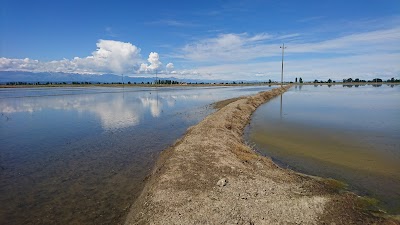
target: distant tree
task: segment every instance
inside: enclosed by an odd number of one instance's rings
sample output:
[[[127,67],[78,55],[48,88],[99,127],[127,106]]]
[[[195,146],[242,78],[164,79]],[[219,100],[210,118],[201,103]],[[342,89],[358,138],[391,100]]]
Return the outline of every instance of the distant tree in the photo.
[[[329,78],[327,82],[329,83],[332,83],[332,80],[330,79]]]
[[[270,84],[272,82],[270,78],[268,82]]]
[[[314,83],[318,83],[318,80],[316,79],[315,78]]]
[[[300,84],[301,83],[303,83],[303,81],[301,77],[299,79]]]
[[[353,82],[353,79],[351,78],[349,78],[345,81],[348,82]]]
[[[295,80],[296,84],[298,82],[298,78],[296,76]]]

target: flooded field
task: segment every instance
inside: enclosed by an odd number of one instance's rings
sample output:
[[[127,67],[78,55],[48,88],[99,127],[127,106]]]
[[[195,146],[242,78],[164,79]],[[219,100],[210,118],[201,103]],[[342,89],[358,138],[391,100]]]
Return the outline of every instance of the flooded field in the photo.
[[[214,110],[209,104],[218,100],[252,94],[273,88],[268,86],[258,87],[149,88],[68,88],[0,89],[0,178],[0,224],[122,224],[131,204],[143,186],[143,181],[152,167],[159,152],[172,144],[183,135],[188,127],[195,124]]]
[[[379,199],[379,205],[391,213],[400,214],[400,85],[360,86],[344,86],[340,85],[326,86],[303,85],[292,87],[289,91],[258,108],[246,130],[246,138],[249,143],[254,144],[256,149],[270,157],[281,166],[290,168],[308,174],[337,179],[346,182],[350,189],[360,194]]]

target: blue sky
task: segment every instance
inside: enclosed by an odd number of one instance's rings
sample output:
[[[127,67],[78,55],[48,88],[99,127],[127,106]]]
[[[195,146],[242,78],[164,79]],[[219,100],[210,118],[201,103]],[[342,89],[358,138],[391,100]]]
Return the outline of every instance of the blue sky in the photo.
[[[0,71],[20,70],[25,71],[40,72],[44,71],[57,72],[93,73],[98,74],[106,73],[125,74],[133,76],[152,76],[156,71],[163,76],[212,79],[280,80],[281,52],[279,46],[284,42],[287,47],[285,54],[285,80],[293,80],[296,76],[308,80],[333,78],[338,80],[349,77],[372,78],[377,76],[387,78],[400,76],[400,0],[354,1],[347,0],[325,1],[261,1],[253,0],[231,1],[206,0],[198,1],[50,1],[39,1],[1,0],[0,39]]]

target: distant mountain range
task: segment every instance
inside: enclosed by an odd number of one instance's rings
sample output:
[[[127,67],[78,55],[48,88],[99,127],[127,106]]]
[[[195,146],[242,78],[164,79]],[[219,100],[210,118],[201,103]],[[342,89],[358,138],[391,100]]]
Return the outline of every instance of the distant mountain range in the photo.
[[[38,73],[19,71],[0,71],[0,83],[3,84],[9,82],[20,82],[37,83],[56,82],[58,83],[63,82],[70,83],[74,82],[109,83],[117,83],[122,82],[122,76],[113,74],[105,74],[101,75],[93,74],[87,74],[65,73],[60,73],[38,72]],[[232,82],[232,80],[211,80],[189,79],[184,79],[172,77],[158,79],[165,80],[172,80],[181,82],[200,83],[202,82],[207,83],[221,83]],[[131,82],[141,83],[154,82],[156,78],[154,77],[132,77],[124,76],[124,83]]]

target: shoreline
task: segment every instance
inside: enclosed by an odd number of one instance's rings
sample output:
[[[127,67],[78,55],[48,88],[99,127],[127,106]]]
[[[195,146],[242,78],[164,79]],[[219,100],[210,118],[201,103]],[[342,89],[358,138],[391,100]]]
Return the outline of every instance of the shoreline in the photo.
[[[70,88],[74,87],[78,88],[95,87],[106,87],[121,88],[126,87],[126,88],[149,87],[233,87],[244,86],[242,87],[251,86],[280,86],[280,83],[275,83],[261,82],[259,83],[238,83],[234,84],[230,83],[203,83],[193,84],[195,83],[187,84],[93,84],[53,84],[45,85],[47,84],[33,85],[12,85],[0,84],[0,89],[23,88]],[[400,82],[357,82],[345,83],[341,82],[329,83],[312,83],[314,82],[294,83],[286,82],[282,85],[299,85],[297,86],[306,85],[315,85],[320,86],[324,85],[329,86],[341,85],[346,86],[351,86],[380,85],[400,85]]]
[[[215,106],[218,110],[208,116],[198,124],[189,128],[184,136],[171,147],[161,153],[152,172],[146,180],[145,186],[141,193],[132,206],[124,224],[192,224],[196,223],[219,224],[258,224],[299,223],[312,224],[327,223],[346,224],[350,223],[361,224],[381,223],[395,224],[399,221],[384,218],[381,214],[374,214],[366,209],[367,203],[353,193],[340,191],[341,183],[330,179],[316,178],[278,167],[271,159],[259,155],[243,142],[243,131],[257,107],[287,90],[292,86],[285,86],[251,96],[218,102]]]

